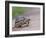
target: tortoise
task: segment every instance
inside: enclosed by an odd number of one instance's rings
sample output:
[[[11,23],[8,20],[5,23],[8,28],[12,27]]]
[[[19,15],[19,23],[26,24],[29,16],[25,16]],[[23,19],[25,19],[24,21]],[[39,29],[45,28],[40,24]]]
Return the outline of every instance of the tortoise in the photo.
[[[20,16],[16,18],[15,25],[16,28],[25,27],[29,26],[29,21],[31,20],[27,18],[22,16]]]

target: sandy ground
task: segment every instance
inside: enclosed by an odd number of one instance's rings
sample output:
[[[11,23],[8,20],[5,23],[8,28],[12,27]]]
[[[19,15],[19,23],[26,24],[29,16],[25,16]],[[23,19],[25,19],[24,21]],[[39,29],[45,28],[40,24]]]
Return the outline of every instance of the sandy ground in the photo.
[[[28,12],[26,12],[25,16],[28,16],[29,19],[31,19],[28,27],[20,28],[14,28],[13,31],[29,31],[36,30],[40,30],[40,9],[36,8],[32,8],[32,10],[28,9]],[[15,18],[14,20],[13,18],[12,22],[13,28],[14,26]]]

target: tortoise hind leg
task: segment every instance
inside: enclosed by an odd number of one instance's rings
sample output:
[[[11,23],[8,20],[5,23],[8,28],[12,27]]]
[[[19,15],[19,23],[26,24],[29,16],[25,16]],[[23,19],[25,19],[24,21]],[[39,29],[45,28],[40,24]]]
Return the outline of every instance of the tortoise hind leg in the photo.
[[[17,27],[20,28],[22,26],[20,25]]]

